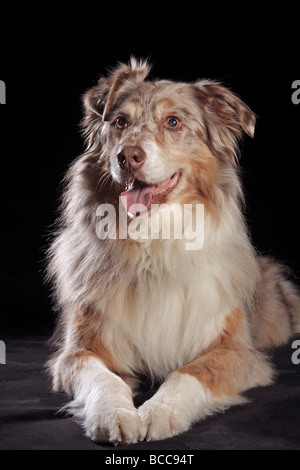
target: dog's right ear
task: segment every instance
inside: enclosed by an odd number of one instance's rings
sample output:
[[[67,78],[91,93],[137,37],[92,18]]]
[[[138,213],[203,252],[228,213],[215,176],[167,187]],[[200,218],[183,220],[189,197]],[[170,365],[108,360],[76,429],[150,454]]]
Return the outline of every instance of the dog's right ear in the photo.
[[[111,86],[110,80],[106,78],[101,78],[98,82],[98,84],[92,88],[87,91],[83,96],[83,102],[86,114],[89,113],[95,113],[97,116],[102,118],[107,99]]]
[[[107,121],[116,101],[118,91],[127,83],[138,83],[144,80],[150,71],[150,66],[146,60],[139,61],[133,57],[132,57],[128,65],[121,63],[115,68],[107,78],[101,78],[96,86],[89,90],[83,97],[83,101],[85,106],[86,112],[91,112],[95,113],[102,118],[103,121]]]
[[[140,82],[144,81],[150,70],[150,66],[146,60],[141,60],[139,61],[132,56],[128,65],[120,63],[110,76],[111,85],[110,89],[105,106],[102,117],[103,121],[108,120],[111,111],[116,101],[117,93],[124,85],[133,83],[137,84]]]

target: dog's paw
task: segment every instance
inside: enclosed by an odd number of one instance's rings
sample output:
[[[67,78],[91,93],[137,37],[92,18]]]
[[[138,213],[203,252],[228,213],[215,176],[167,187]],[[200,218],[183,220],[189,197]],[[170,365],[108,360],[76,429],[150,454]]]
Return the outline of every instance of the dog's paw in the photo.
[[[110,442],[116,445],[123,443],[126,444],[135,443],[138,441],[143,439],[142,426],[142,422],[137,410],[133,407],[120,407],[108,413],[96,414],[85,421],[86,436],[96,442]]]
[[[85,435],[95,442],[109,442],[116,445],[119,443],[134,443],[141,439],[141,419],[133,403],[132,392],[129,386],[119,377],[102,366],[98,360],[90,360],[78,373],[74,387],[75,399],[64,408],[76,418],[82,425],[85,431]]]
[[[171,437],[186,431],[189,427],[190,423],[183,409],[179,409],[176,405],[175,401],[167,397],[159,396],[154,395],[151,399],[147,401],[139,408],[138,412],[142,422],[141,433],[144,438],[148,441],[153,440],[159,440]]]
[[[189,375],[173,372],[166,379],[154,396],[143,404],[138,410],[140,416],[142,421],[142,435],[147,440],[158,440],[168,438],[188,430],[193,423],[204,416],[211,411],[210,402],[210,396],[196,378]]]

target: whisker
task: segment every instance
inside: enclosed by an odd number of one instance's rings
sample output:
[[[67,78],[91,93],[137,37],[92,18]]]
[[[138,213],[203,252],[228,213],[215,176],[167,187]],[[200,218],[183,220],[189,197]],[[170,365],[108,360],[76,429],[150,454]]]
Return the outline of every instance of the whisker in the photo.
[[[108,173],[103,173],[100,178],[97,184],[97,190],[101,191],[105,185],[108,181],[110,177],[110,174]]]

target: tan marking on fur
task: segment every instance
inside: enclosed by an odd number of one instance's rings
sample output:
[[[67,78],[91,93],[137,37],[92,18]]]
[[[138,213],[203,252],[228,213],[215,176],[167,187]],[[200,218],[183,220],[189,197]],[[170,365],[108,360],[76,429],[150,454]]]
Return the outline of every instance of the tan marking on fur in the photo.
[[[57,391],[64,391],[71,396],[73,384],[77,373],[81,368],[86,360],[92,357],[97,358],[102,361],[109,370],[118,374],[121,369],[113,358],[109,351],[104,347],[101,337],[101,327],[100,314],[90,307],[84,309],[80,309],[75,312],[70,330],[74,332],[71,338],[72,344],[71,348],[60,354],[55,355],[48,364],[49,370],[53,376],[53,389]]]
[[[166,115],[163,117],[166,117],[172,113],[177,114],[176,109],[176,102],[170,98],[166,97],[159,100],[159,101],[156,105],[156,114],[161,117],[163,116],[160,115]]]
[[[132,120],[136,114],[138,110],[138,107],[136,103],[132,100],[126,100],[122,105],[121,110],[120,108],[120,113],[123,114],[127,115],[131,117]]]
[[[241,327],[244,320],[244,316],[241,308],[236,308],[233,312],[226,317],[224,331],[222,336],[228,336],[226,337],[231,338],[238,332]]]
[[[205,145],[201,145],[199,151],[199,158],[191,160],[191,170],[187,178],[185,188],[180,195],[176,197],[176,202],[180,202],[182,204],[200,203],[205,204],[205,211],[209,212],[213,220],[216,216],[216,196],[215,191],[218,174],[218,165],[216,160]]]
[[[219,396],[223,395],[230,396],[234,396],[238,394],[243,387],[239,380],[243,377],[246,369],[251,367],[251,355],[245,354],[245,348],[236,341],[235,338],[242,326],[244,320],[242,310],[238,308],[226,317],[226,318],[223,332],[213,346],[203,355],[189,364],[178,369],[178,372],[195,376],[200,381],[202,385],[210,390],[214,395]]]
[[[100,314],[91,308],[86,308],[83,312],[81,311],[77,312],[76,319],[76,329],[80,344],[90,353],[103,361],[108,369],[116,373],[121,370],[120,366],[116,362],[110,353],[105,347],[101,338],[101,327]]]
[[[53,389],[56,391],[65,391],[68,395],[72,395],[73,391],[73,385],[76,375],[82,367],[85,361],[91,357],[97,357],[93,352],[87,351],[82,348],[71,352],[62,356],[59,364],[59,368],[58,373],[54,374],[53,379]]]
[[[97,344],[97,352],[91,351],[84,348],[78,349],[62,356],[60,362],[58,370],[54,374],[56,357],[49,361],[49,369],[52,369],[53,381],[53,390],[58,391],[64,391],[69,395],[73,395],[73,384],[77,374],[81,369],[87,360],[92,357],[99,359],[105,364],[107,368],[113,372],[117,373],[115,363],[105,348]],[[123,375],[119,375],[121,379],[134,390],[137,388],[140,382],[138,378]]]

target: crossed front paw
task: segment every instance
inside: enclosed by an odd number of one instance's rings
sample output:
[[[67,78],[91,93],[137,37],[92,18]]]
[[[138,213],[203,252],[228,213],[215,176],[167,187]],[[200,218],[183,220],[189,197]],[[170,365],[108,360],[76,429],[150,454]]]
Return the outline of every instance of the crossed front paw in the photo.
[[[97,414],[85,422],[86,434],[89,438],[96,442],[109,442],[115,445],[122,444],[129,444],[137,442],[144,439],[144,435],[140,432],[143,427],[141,419],[137,411],[134,407],[129,408],[119,407],[112,411],[98,415]]]

